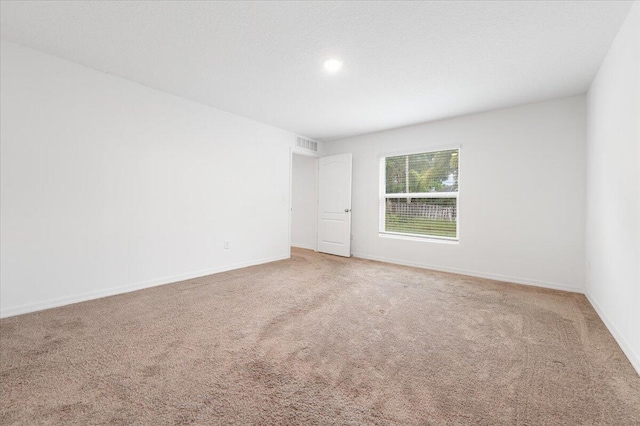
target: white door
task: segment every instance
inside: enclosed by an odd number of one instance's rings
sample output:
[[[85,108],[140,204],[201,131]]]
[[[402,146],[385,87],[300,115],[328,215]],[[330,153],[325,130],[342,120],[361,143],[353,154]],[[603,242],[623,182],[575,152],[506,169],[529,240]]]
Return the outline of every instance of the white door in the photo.
[[[347,257],[351,256],[350,242],[351,226],[351,195],[352,173],[352,153],[319,158],[318,191],[318,232],[317,251]]]

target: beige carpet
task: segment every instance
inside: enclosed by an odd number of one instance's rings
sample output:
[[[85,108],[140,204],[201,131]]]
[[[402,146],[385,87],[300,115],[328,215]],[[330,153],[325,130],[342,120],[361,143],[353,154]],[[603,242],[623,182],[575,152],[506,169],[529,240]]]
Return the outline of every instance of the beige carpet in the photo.
[[[584,296],[355,259],[346,259],[295,249],[292,259],[26,315],[0,320],[1,424],[250,424],[358,424],[611,425],[640,424],[640,379]]]

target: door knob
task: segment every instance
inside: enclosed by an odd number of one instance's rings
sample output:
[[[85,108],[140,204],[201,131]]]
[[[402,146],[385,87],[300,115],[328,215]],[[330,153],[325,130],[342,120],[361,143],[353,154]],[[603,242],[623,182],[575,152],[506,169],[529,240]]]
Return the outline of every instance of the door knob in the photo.
[[[343,211],[347,213],[351,211],[351,209],[345,209],[345,210]]]

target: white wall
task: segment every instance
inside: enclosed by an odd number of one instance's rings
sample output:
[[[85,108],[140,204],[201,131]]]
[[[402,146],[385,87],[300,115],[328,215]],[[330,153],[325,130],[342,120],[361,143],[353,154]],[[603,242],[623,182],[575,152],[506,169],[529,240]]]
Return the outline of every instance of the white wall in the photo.
[[[1,74],[1,259],[0,307],[2,317],[247,265],[289,257],[289,154],[295,139],[291,133],[167,94],[12,44],[2,41]],[[230,250],[223,250],[223,240],[230,241]]]
[[[587,258],[586,291],[587,295],[635,367],[640,373],[640,4],[635,2],[625,22],[621,28],[588,92],[587,101],[588,112],[586,253]]]
[[[357,256],[516,282],[577,291],[582,291],[584,278],[585,126],[585,96],[577,96],[413,126],[326,143],[325,150],[328,155],[353,152],[353,199],[352,252]],[[380,237],[378,233],[379,173],[379,156],[383,154],[461,144],[460,163],[460,240],[458,244],[405,240]]]
[[[292,189],[291,202],[292,206],[291,219],[291,246],[298,247],[309,249],[315,249],[316,245],[316,222],[317,200],[317,158],[309,156],[294,154],[292,157]]]

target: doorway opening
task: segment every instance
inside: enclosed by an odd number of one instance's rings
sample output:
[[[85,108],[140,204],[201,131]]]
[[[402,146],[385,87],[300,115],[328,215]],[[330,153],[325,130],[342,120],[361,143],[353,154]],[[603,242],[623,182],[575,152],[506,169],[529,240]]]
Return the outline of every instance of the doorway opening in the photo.
[[[314,156],[301,154],[292,152],[291,165],[291,216],[290,243],[291,247],[295,247],[313,250],[317,250],[317,203],[318,197],[317,193],[318,179],[318,158]]]

